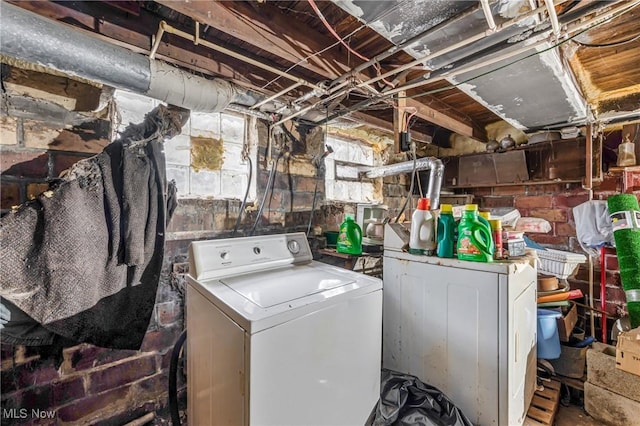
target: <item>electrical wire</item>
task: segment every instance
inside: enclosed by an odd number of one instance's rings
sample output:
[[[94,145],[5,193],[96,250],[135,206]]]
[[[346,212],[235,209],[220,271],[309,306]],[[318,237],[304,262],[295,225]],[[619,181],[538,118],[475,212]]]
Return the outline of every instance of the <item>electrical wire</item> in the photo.
[[[236,234],[240,225],[243,213],[246,206],[246,202],[249,192],[251,185],[251,181],[252,177],[253,169],[251,158],[247,157],[249,168],[248,181],[247,186],[242,203],[241,204],[237,220],[231,237],[235,237]]]
[[[421,184],[420,173],[418,172],[416,172],[416,180],[417,180],[420,197],[420,198],[424,198],[424,195],[423,190]]]
[[[314,213],[316,201],[318,185],[318,178],[316,175],[314,190],[312,205],[310,216],[307,228],[307,232],[306,234],[309,238],[311,229]]]
[[[440,88],[409,96],[402,97],[398,97],[399,100],[403,98],[410,99],[428,95],[438,93],[455,88],[466,83],[493,73],[508,67],[514,64],[549,51],[566,43],[573,40],[577,37],[588,31],[612,20],[621,15],[614,15],[579,32],[559,42],[558,42],[547,48],[539,51],[534,52],[521,58],[514,60],[508,63],[465,80],[464,81]]]
[[[276,172],[274,173],[274,178],[272,181],[270,191],[269,201],[267,209],[267,220],[270,221],[271,207],[271,203],[273,196],[273,192],[275,184],[275,174],[277,171],[278,162],[284,155],[282,152],[277,158],[276,160],[275,167]]]
[[[284,71],[287,73],[300,65],[308,63],[309,59],[311,59],[335,47],[340,44],[340,40],[332,44],[319,51],[313,53],[301,59],[296,63],[292,65]],[[261,89],[264,89],[284,77],[279,75],[262,86]],[[362,26],[357,28],[347,35],[341,39],[345,40],[349,38],[366,27]]]
[[[629,8],[620,14],[614,15],[583,30],[561,41],[554,44],[548,48],[538,51],[510,62],[506,64],[460,82],[443,87],[408,96],[398,96],[397,99],[411,99],[442,92],[456,88],[464,84],[493,73],[534,56],[542,54],[574,39],[584,33],[590,30],[606,23],[620,16],[630,10]],[[339,117],[345,113],[359,111],[369,107],[377,102],[384,101],[386,96],[384,92],[379,96],[352,106],[348,108],[340,114],[335,114],[328,118],[332,120]],[[401,86],[395,90],[401,89]]]
[[[584,43],[578,40],[573,40],[578,44],[583,47],[596,48],[600,48],[613,47],[622,45],[633,42],[640,39],[640,34],[639,34],[627,39],[615,41],[614,42],[599,44]]]
[[[179,426],[181,425],[179,413],[177,385],[177,379],[178,363],[187,335],[187,331],[185,328],[178,338],[172,350],[170,359],[169,380],[168,392],[169,400],[169,408],[172,422],[172,426]]]
[[[321,21],[327,29],[348,51],[367,63],[370,59],[350,47],[337,33],[334,29],[329,23],[324,16],[317,6],[314,0],[308,0],[310,5],[316,13]],[[381,79],[384,83],[391,87],[395,87],[395,85],[385,79]],[[381,70],[379,64],[374,64],[374,67],[380,76]]]
[[[395,219],[396,224],[399,219],[405,211],[407,204],[409,200],[412,196],[414,185],[416,174],[416,162],[415,147],[415,143],[412,142],[411,147],[412,145],[413,161],[413,167],[411,177],[411,181],[410,186],[407,197],[406,197],[402,207]]]
[[[276,166],[277,161],[270,160],[271,164],[272,167],[270,171],[267,183],[265,187],[265,191],[255,220],[251,230],[248,236],[253,236],[255,232],[257,226],[261,219],[261,215],[265,204],[267,195],[275,177]],[[268,139],[267,144],[266,155],[269,156],[269,147],[271,146],[273,135],[273,128],[270,128],[268,132]],[[269,161],[268,157],[267,160]]]
[[[307,237],[309,236],[313,219],[316,201],[319,176],[318,177],[319,171],[319,166],[316,170],[314,190],[313,198],[312,203],[312,209],[311,209],[309,221],[307,229]],[[328,121],[325,121],[324,142],[324,146],[327,142],[328,128]],[[329,111],[327,108],[326,113],[328,117]],[[321,159],[320,161],[325,161]]]

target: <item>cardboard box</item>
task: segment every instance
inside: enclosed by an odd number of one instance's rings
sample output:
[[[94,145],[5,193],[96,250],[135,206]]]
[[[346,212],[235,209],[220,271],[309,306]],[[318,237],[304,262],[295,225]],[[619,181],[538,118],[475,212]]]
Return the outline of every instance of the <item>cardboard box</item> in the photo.
[[[571,336],[573,330],[578,320],[577,309],[576,305],[572,305],[568,312],[563,314],[563,317],[557,319],[557,325],[559,338],[561,342],[568,342]]]
[[[619,334],[616,349],[616,367],[624,371],[640,376],[640,327]]]

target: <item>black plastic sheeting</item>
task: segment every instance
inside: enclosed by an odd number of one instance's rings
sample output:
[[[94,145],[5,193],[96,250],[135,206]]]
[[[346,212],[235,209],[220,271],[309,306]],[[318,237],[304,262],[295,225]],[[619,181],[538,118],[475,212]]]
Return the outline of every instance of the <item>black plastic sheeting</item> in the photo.
[[[414,376],[388,370],[383,368],[381,380],[381,395],[372,424],[373,426],[473,426],[470,420],[438,389],[422,382]]]

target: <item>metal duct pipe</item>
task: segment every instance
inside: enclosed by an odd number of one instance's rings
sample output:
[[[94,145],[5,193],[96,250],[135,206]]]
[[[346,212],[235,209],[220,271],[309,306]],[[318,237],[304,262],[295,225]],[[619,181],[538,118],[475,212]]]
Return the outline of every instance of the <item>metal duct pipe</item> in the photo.
[[[424,157],[416,160],[415,165],[416,171],[430,170],[428,191],[427,196],[430,200],[431,208],[435,210],[439,208],[439,201],[442,182],[444,171],[444,166],[441,160],[434,157]],[[407,161],[405,162],[377,167],[367,171],[364,175],[368,178],[375,178],[395,175],[412,172],[414,165],[414,161]]]
[[[1,23],[0,28],[0,54],[59,71],[69,75],[138,93],[181,107],[203,112],[219,112],[232,102],[250,106],[260,101],[256,94],[224,80],[218,79],[210,80],[193,75],[161,61],[151,60],[145,56],[111,44],[5,2],[0,2]]]

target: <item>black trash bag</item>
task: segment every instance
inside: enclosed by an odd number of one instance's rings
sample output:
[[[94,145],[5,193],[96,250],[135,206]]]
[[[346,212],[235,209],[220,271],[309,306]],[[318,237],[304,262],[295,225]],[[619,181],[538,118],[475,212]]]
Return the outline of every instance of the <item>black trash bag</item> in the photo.
[[[414,376],[401,373],[390,370],[382,369],[381,396],[378,404],[372,426],[474,426],[460,409],[455,406],[440,390],[424,383]]]

